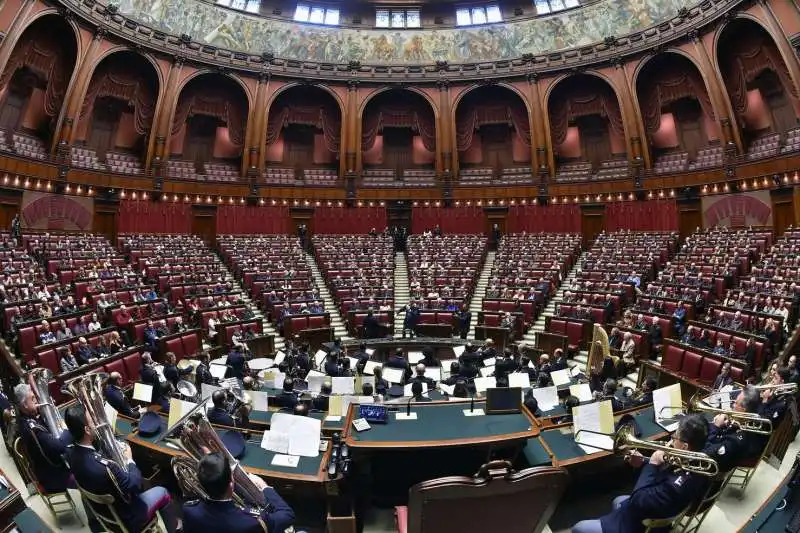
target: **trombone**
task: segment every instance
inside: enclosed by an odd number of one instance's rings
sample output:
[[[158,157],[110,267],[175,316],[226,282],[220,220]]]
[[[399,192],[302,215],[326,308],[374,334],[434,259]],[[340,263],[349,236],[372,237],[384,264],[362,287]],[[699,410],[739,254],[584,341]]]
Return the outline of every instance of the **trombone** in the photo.
[[[704,476],[713,477],[717,475],[719,471],[718,463],[705,453],[678,449],[652,441],[642,440],[634,436],[632,426],[628,424],[620,428],[614,436],[614,445],[613,449],[614,453],[643,449],[663,452],[665,462],[673,467]]]
[[[698,398],[696,394],[689,401],[687,407],[687,411],[692,412],[701,412],[715,415],[720,414],[724,414],[730,419],[732,424],[736,424],[740,430],[752,433],[764,435],[770,435],[772,432],[772,424],[770,420],[761,417],[757,414],[714,407],[705,402],[703,398]]]
[[[771,391],[774,395],[778,396],[789,395],[795,395],[798,390],[798,384],[793,382],[788,383],[778,384],[772,384],[752,386],[752,387],[760,392]]]

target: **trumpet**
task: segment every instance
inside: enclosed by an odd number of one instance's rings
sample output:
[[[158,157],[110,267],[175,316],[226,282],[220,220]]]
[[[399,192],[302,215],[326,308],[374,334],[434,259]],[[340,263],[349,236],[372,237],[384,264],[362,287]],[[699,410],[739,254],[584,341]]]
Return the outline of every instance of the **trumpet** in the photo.
[[[687,407],[687,412],[700,412],[709,413],[714,415],[721,414],[728,416],[732,423],[738,426],[740,430],[757,434],[768,435],[772,433],[772,424],[770,420],[761,417],[755,413],[750,413],[718,408],[712,406],[705,402],[703,398],[698,398],[696,394],[689,401]]]
[[[797,383],[791,382],[792,383],[773,384],[753,386],[753,388],[759,391],[759,392],[770,391],[777,396],[789,395],[793,395],[797,393],[798,389]]]
[[[630,425],[625,425],[618,430],[614,437],[614,452],[627,452],[633,450],[645,449],[664,452],[664,461],[673,467],[701,475],[711,477],[716,476],[719,471],[718,463],[705,453],[678,449],[654,442],[639,439],[634,436]]]

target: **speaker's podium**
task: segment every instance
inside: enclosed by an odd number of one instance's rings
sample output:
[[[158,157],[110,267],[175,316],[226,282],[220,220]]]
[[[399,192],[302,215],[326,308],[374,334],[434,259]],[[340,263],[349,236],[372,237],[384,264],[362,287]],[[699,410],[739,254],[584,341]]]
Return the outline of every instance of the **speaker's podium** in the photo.
[[[481,340],[492,339],[498,351],[503,351],[509,343],[510,345],[511,337],[509,328],[483,325],[477,325],[475,328],[475,336],[476,340]]]

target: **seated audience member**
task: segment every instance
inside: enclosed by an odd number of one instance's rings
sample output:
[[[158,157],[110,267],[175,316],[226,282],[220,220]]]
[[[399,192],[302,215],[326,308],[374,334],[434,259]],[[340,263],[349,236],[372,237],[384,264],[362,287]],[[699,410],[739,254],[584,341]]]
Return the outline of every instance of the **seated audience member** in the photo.
[[[107,350],[109,354],[113,354],[118,353],[124,350],[125,346],[121,338],[119,333],[117,331],[113,331],[108,334]]]
[[[42,329],[39,335],[39,344],[48,344],[53,343],[57,341],[55,334],[51,330],[49,322],[46,319],[41,322]]]
[[[76,370],[79,366],[78,363],[73,355],[70,351],[69,347],[62,347],[58,349],[59,361],[59,367],[61,372],[64,373]]]
[[[76,359],[80,365],[88,364],[91,360],[97,356],[96,352],[92,347],[87,341],[85,337],[79,337],[78,342],[78,346],[75,355]]]
[[[263,510],[256,512],[236,506],[232,497],[234,490],[234,478],[228,457],[222,452],[215,452],[205,456],[199,461],[197,479],[208,499],[195,500],[185,503],[183,507],[183,531],[201,531],[209,533],[239,533],[272,532],[281,533],[294,531],[295,514],[289,505],[259,477],[250,475],[257,488],[262,491],[267,504]]]
[[[719,390],[733,383],[733,380],[730,374],[731,369],[731,365],[729,362],[725,362],[722,366],[719,375],[715,379],[712,385],[712,390]]]
[[[125,397],[124,392],[121,387],[121,375],[117,372],[113,372],[109,374],[104,391],[105,398],[109,405],[115,409],[121,415],[136,419],[140,418],[140,411],[132,409]]]

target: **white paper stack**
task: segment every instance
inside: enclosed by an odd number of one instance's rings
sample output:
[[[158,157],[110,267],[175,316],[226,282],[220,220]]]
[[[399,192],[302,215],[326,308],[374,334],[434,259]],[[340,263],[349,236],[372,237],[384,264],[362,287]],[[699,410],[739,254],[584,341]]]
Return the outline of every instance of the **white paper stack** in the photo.
[[[265,431],[262,438],[261,447],[267,450],[282,454],[307,457],[318,457],[319,449],[321,438],[320,436],[322,421],[314,418],[302,416],[297,416],[285,413],[275,413],[270,420],[270,431]]]

